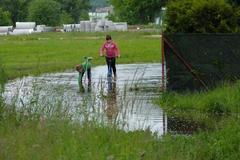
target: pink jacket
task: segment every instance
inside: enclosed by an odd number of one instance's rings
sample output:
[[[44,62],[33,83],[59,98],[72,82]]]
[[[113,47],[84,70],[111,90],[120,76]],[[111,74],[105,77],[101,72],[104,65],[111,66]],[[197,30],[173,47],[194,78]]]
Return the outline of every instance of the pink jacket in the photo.
[[[106,51],[106,57],[112,58],[115,57],[119,56],[119,50],[116,44],[113,42],[107,43],[109,42],[105,42],[100,49],[100,55],[105,53],[103,52]]]

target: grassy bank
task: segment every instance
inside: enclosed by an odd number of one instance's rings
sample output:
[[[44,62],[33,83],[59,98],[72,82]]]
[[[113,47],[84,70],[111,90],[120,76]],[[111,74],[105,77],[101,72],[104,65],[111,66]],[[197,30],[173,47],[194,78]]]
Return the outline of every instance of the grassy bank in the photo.
[[[230,84],[226,83],[215,89],[207,92],[203,92],[197,93],[191,94],[193,93],[180,94],[172,92],[164,94],[162,98],[158,102],[164,110],[170,114],[174,114],[174,115],[178,114],[178,116],[185,117],[188,115],[187,117],[195,121],[205,121],[206,123],[213,118],[223,118],[231,116],[237,116],[240,112],[240,103],[239,105],[240,97],[240,80],[234,84]]]
[[[26,75],[66,70],[67,69],[72,69],[76,64],[81,63],[84,56],[91,56],[94,58],[93,65],[105,64],[105,60],[99,57],[99,49],[105,39],[105,33],[87,33],[74,32],[70,33],[53,33],[35,34],[27,36],[0,36],[0,56],[4,65],[5,65],[7,74],[10,79]],[[160,38],[152,36],[150,35],[158,33],[136,32],[112,32],[111,34],[114,41],[116,41],[120,49],[122,57],[118,59],[118,63],[123,63],[160,62],[161,55],[160,42]]]
[[[239,103],[240,97],[240,82],[233,84],[225,84],[215,89],[208,92],[179,94],[177,93],[166,93],[157,103],[166,111],[168,116],[173,117],[177,117],[181,119],[186,119],[201,124],[206,127],[201,129],[192,136],[175,136],[177,137],[169,136],[165,137],[163,145],[167,148],[160,151],[167,157],[171,159],[229,159],[234,160],[240,158],[240,107]]]
[[[49,159],[47,160],[66,159],[76,160],[83,159],[93,160],[100,159],[98,160],[115,159],[130,159],[128,160],[140,159],[144,157],[147,159],[156,159],[156,153],[152,154],[154,148],[157,143],[156,139],[148,132],[136,132],[128,133],[109,127],[101,127],[93,123],[93,125],[89,122],[80,126],[80,125],[67,120],[49,119],[41,123],[40,119],[15,121],[13,117],[10,119],[5,119],[5,122],[1,121],[0,132],[0,159],[11,160],[24,160],[28,159],[35,160]]]

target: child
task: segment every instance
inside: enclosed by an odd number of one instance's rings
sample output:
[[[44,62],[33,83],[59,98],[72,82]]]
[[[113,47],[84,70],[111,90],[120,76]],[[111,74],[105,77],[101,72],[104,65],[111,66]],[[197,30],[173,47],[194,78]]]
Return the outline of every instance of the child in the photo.
[[[112,75],[111,71],[112,72],[113,70],[115,80],[116,78],[116,65],[115,67],[116,61],[116,57],[120,57],[119,49],[118,48],[117,44],[113,42],[111,37],[110,35],[106,35],[106,41],[102,46],[100,49],[100,56],[104,56],[106,57],[106,61],[108,68],[108,77],[111,77]]]
[[[82,83],[82,79],[85,72],[87,72],[88,84],[88,88],[90,91],[91,83],[91,65],[90,61],[92,60],[92,57],[84,57],[85,61],[83,63],[76,66],[76,69],[79,73],[78,82],[79,86],[79,90],[83,92],[84,92],[84,88]]]

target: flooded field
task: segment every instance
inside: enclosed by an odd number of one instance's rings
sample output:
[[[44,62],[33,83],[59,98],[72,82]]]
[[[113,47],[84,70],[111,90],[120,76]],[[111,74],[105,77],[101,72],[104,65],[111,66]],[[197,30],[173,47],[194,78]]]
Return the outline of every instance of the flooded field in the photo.
[[[5,88],[4,97],[7,104],[11,104],[13,103],[17,106],[18,110],[27,114],[30,112],[42,114],[45,116],[64,115],[81,122],[83,120],[91,120],[106,124],[116,124],[118,127],[127,131],[142,130],[146,130],[147,129],[160,135],[164,134],[167,130],[167,117],[159,106],[157,106],[152,103],[152,99],[160,95],[161,77],[161,64],[132,64],[128,65],[117,65],[117,80],[107,79],[107,66],[99,66],[92,69],[92,82],[90,87],[88,88],[86,76],[83,81],[85,92],[79,92],[77,79],[79,74],[75,71],[68,71],[61,73],[47,74],[37,77],[26,77],[21,79],[17,79],[6,84]]]

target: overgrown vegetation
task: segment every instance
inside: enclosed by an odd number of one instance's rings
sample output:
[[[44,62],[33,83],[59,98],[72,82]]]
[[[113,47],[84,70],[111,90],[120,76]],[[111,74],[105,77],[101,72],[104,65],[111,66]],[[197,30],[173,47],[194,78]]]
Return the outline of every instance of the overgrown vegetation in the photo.
[[[10,17],[10,13],[8,11],[4,11],[0,6],[0,26],[3,25],[10,25],[11,23]]]
[[[142,1],[136,0],[127,0],[123,1],[115,0],[110,0],[111,4],[113,5],[115,10],[114,15],[111,15],[110,18],[117,21],[125,21],[129,23],[130,24],[147,24],[153,22],[156,15],[157,14],[160,12],[161,8],[165,3],[168,0],[140,0]]]
[[[238,81],[235,85],[226,83],[222,85],[222,86],[215,89],[206,93],[207,92],[202,92],[193,94],[191,93],[181,94],[173,92],[164,94],[160,101],[161,106],[168,112],[174,111],[175,112],[188,112],[194,113],[189,115],[191,117],[195,120],[197,121],[202,119],[202,117],[199,117],[195,116],[194,112],[197,114],[201,113],[205,114],[206,113],[210,116],[224,116],[222,117],[236,115],[240,113],[240,104],[238,103],[240,100],[240,82]]]
[[[0,58],[0,94],[3,92],[4,88],[4,84],[7,82],[7,79],[5,71],[4,66],[2,62],[1,57]],[[0,96],[0,100],[1,98],[1,94]]]
[[[226,112],[227,114],[216,115],[223,117],[218,122],[210,125],[215,125],[214,130],[202,131],[200,130],[196,133],[190,136],[182,135],[173,135],[167,134],[160,138],[152,134],[148,131],[143,131],[125,132],[112,125],[107,126],[93,121],[89,121],[87,117],[83,123],[76,122],[70,117],[65,115],[68,111],[55,110],[60,113],[55,113],[50,116],[45,116],[40,113],[31,114],[30,112],[18,112],[16,108],[12,106],[3,106],[0,113],[0,159],[47,159],[98,159],[102,160],[109,159],[131,159],[135,160],[142,159],[150,160],[169,159],[183,160],[202,159],[207,160],[216,159],[220,160],[231,159],[239,159],[240,137],[239,114],[232,115],[235,110],[236,106]],[[204,104],[205,99],[210,99],[215,102],[219,102],[219,98],[223,98],[223,93],[227,91],[231,93],[226,95],[227,99],[234,95],[233,100],[237,97],[236,93],[239,93],[240,84],[237,82],[237,88],[227,85],[207,93],[201,93],[190,96],[172,95],[168,98],[173,98],[175,102],[166,101],[167,97],[164,98],[163,102],[166,106],[163,108],[172,108],[176,111],[192,109],[196,112],[205,112],[215,115],[215,111],[208,111],[211,105],[204,105],[203,110],[200,104]],[[192,97],[198,97],[197,100],[202,102],[196,103],[196,98]],[[221,92],[218,96],[212,95]],[[184,103],[187,101],[192,101],[192,103]],[[181,107],[177,106],[182,103]],[[174,115],[168,114],[169,117]],[[222,100],[228,102],[230,100]],[[190,114],[187,116],[195,116]],[[187,104],[193,104],[188,106]]]
[[[166,27],[166,32],[177,33],[177,32],[186,33],[225,33],[239,32],[239,9],[238,7],[234,7],[232,6],[224,0],[182,0],[178,1],[173,1],[169,2],[167,6],[166,19],[167,29]]]
[[[139,159],[143,157],[146,159],[155,159],[156,154],[151,154],[158,141],[157,136],[153,136],[149,131],[138,131],[126,133],[125,131],[121,130],[113,123],[109,123],[108,125],[101,123],[97,115],[96,120],[91,118],[88,112],[83,112],[86,106],[82,105],[77,106],[77,112],[71,113],[71,107],[67,106],[62,106],[60,102],[58,106],[45,106],[44,108],[36,110],[38,104],[25,107],[20,109],[13,106],[5,106],[1,108],[0,117],[0,144],[1,148],[0,153],[0,159],[10,160],[11,159],[77,159],[103,159]],[[44,114],[41,110],[49,110],[54,112],[51,114]],[[76,119],[72,118],[71,114],[77,115]],[[93,107],[99,108],[101,106],[90,106]],[[41,101],[38,101],[39,105],[42,105]]]
[[[1,0],[0,3],[0,7],[2,10],[2,12],[0,8],[0,24],[4,21],[3,25],[15,25],[16,22],[28,21],[31,20],[35,22],[37,22],[37,24],[42,24],[56,26],[65,23],[79,23],[79,21],[84,19],[88,19],[88,10],[90,9],[90,5],[89,0],[47,0],[49,1],[41,0]]]
[[[96,8],[106,7],[110,5],[108,3],[110,2],[107,0],[90,0],[91,8],[94,12]]]
[[[61,12],[61,5],[58,3],[54,1],[50,0],[34,0],[34,1],[30,3],[29,8],[29,13],[28,17],[30,21],[36,22],[38,24],[44,24],[50,26],[55,26],[59,25],[59,24],[61,17],[60,18]]]
[[[160,152],[163,152],[164,156],[168,155],[170,157],[174,159],[239,159],[240,157],[239,151],[240,147],[240,130],[239,123],[240,107],[239,103],[240,97],[240,81],[235,84],[230,84],[226,83],[222,85],[222,86],[208,92],[179,94],[173,92],[169,93],[165,93],[159,100],[159,104],[170,117],[186,118],[199,123],[203,124],[206,128],[195,135],[190,137],[180,136],[174,137],[170,136],[166,138],[163,144],[166,146],[167,150],[160,150]]]

